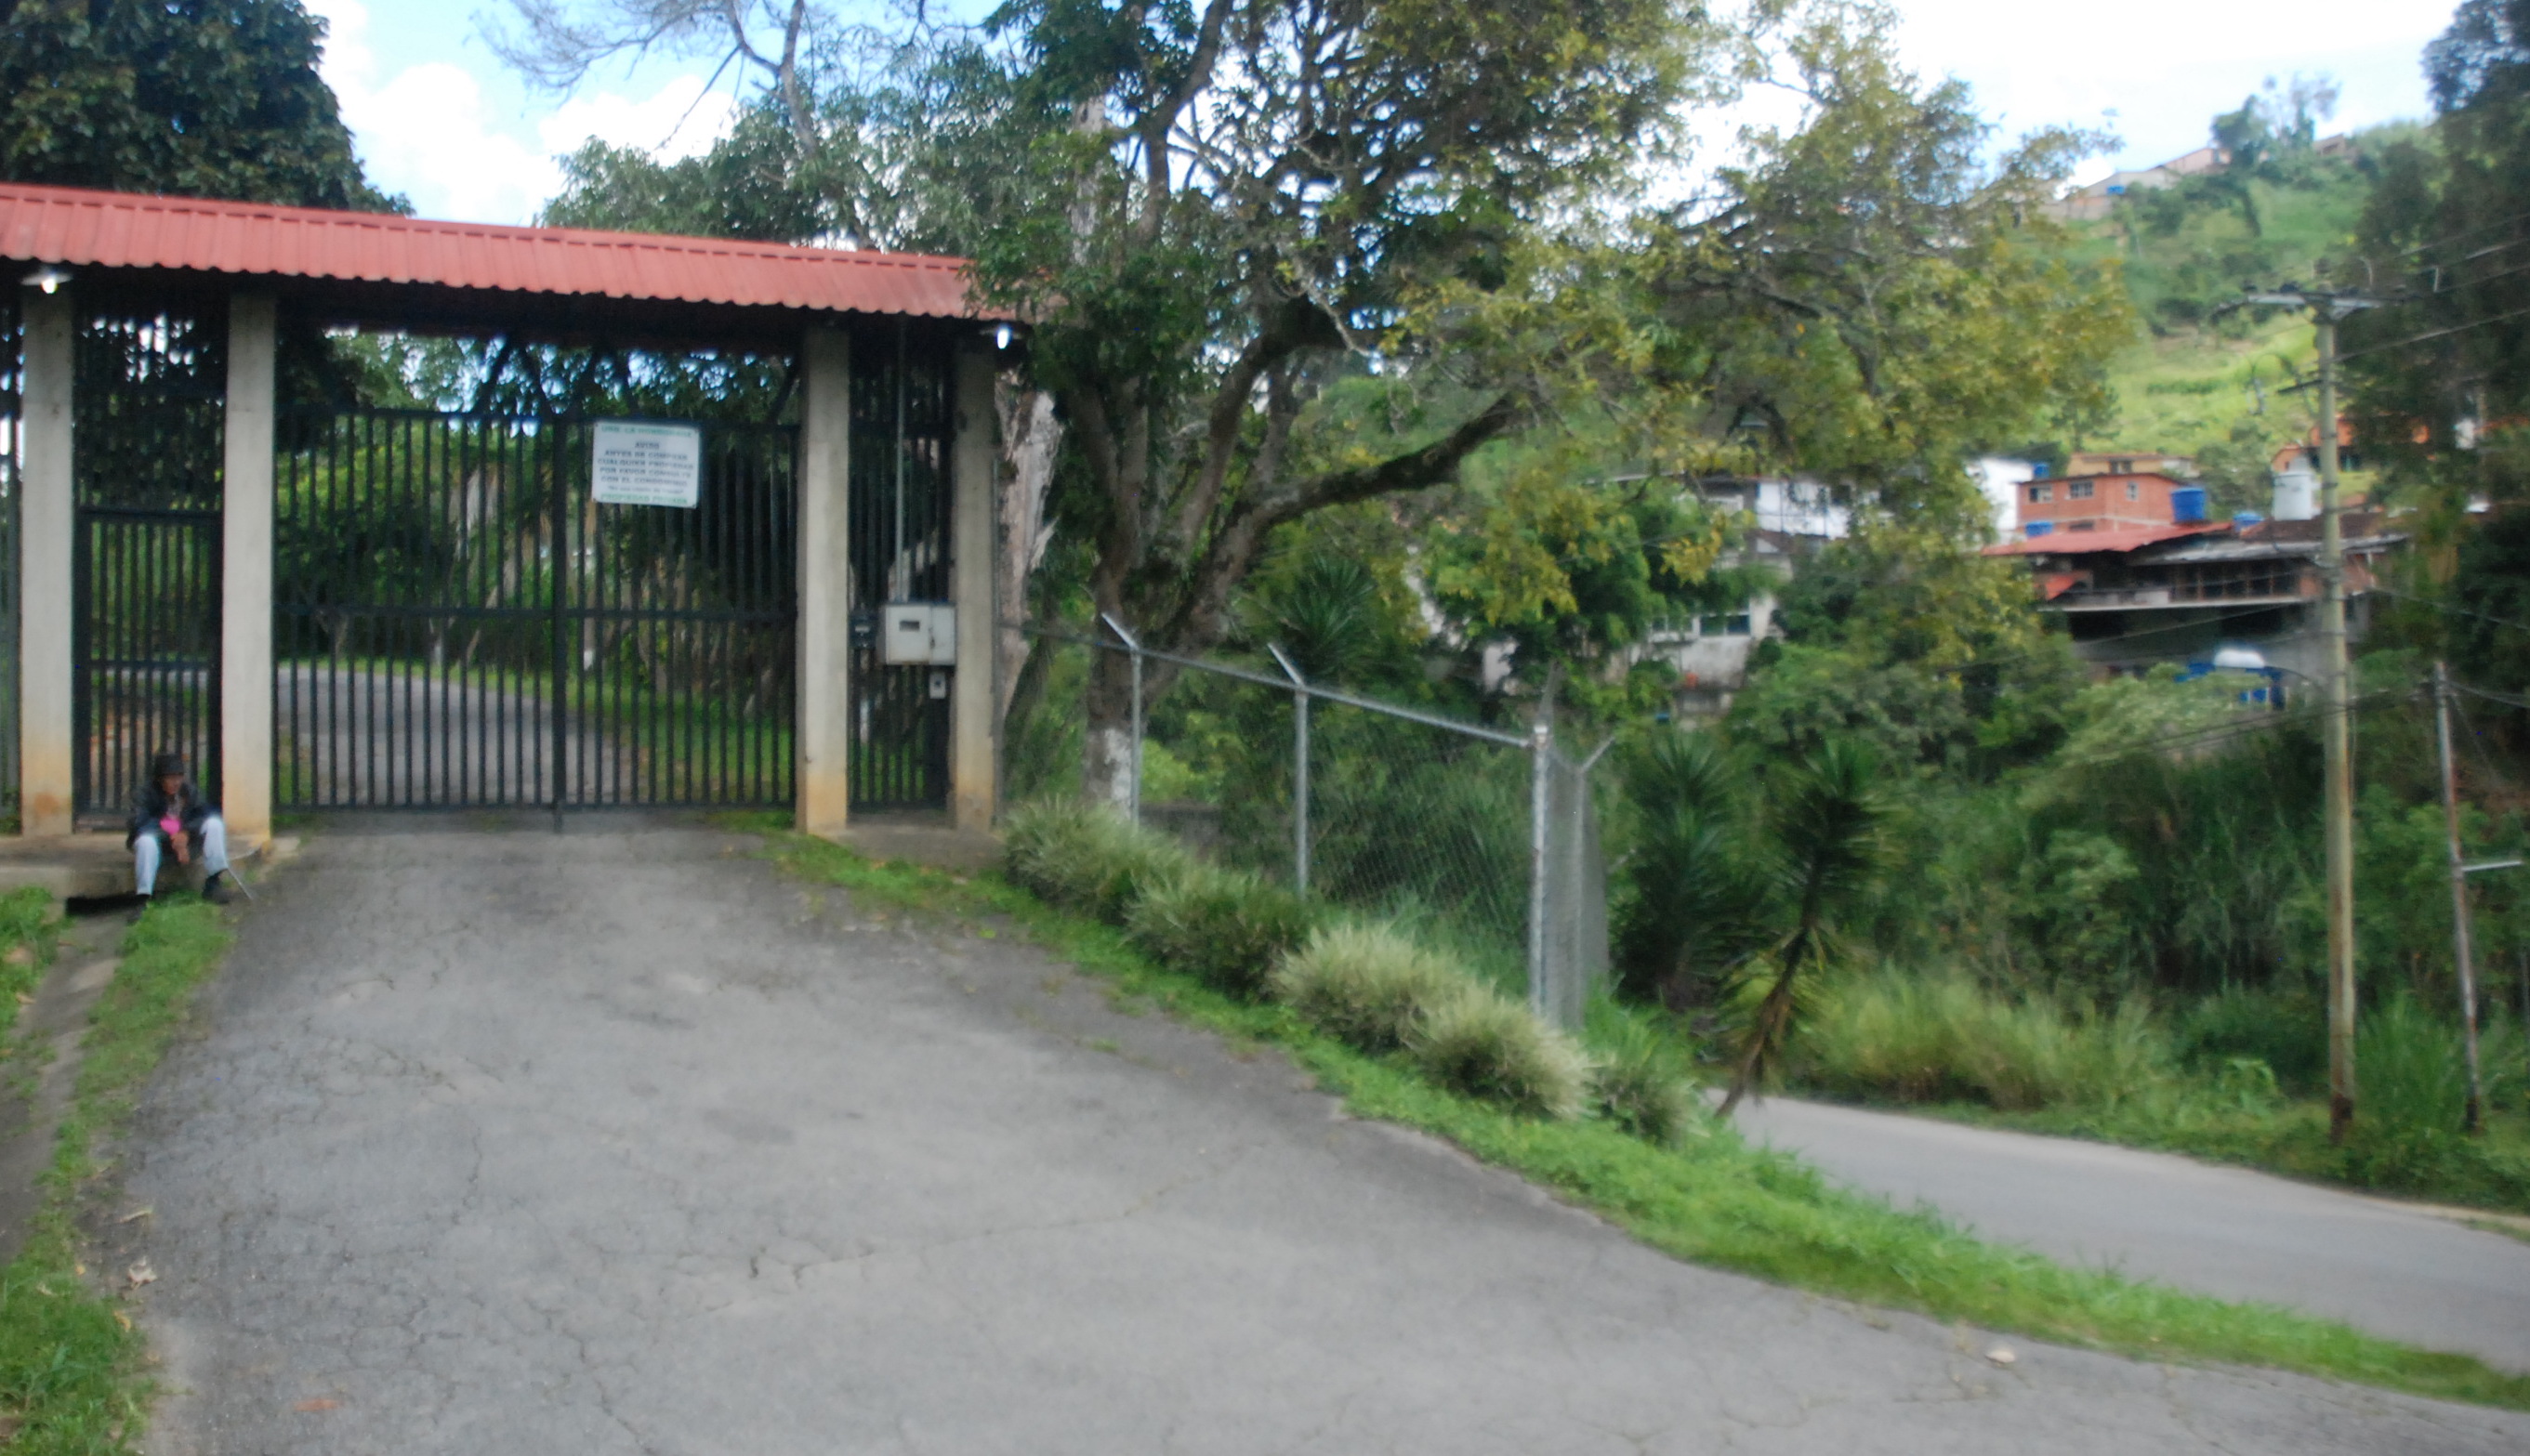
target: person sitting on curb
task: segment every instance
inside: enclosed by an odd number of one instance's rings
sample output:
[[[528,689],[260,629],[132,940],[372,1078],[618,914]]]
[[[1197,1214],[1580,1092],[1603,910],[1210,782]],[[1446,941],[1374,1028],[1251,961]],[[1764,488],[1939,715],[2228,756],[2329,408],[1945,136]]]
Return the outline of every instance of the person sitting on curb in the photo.
[[[222,882],[229,869],[224,823],[214,807],[206,804],[191,780],[188,762],[182,753],[162,753],[153,758],[149,779],[135,791],[126,846],[134,851],[137,894],[151,896],[163,853],[172,853],[179,866],[190,865],[197,854],[206,873],[201,895],[214,903],[228,903],[233,893]]]

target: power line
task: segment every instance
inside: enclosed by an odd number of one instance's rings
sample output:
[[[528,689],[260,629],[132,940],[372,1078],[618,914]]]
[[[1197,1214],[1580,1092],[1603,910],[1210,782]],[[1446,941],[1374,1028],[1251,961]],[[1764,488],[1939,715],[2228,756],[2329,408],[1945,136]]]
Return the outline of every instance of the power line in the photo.
[[[2530,314],[2530,306],[2470,321],[2466,323],[2425,333],[2403,340],[2381,344],[2339,353],[2337,357],[2339,362],[2368,354],[2405,347],[2460,333],[2474,328]]]
[[[2399,600],[2423,605],[2441,612],[2473,618],[2516,630],[2530,631],[2530,624],[2456,606],[2429,598],[2411,595],[2376,582],[2372,589]]]

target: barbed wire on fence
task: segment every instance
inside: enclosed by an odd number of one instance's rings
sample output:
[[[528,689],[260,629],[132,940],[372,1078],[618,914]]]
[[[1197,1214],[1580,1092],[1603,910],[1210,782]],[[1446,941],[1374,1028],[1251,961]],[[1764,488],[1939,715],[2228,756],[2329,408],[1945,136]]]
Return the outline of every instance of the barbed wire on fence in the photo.
[[[1451,953],[1562,1026],[1577,1026],[1608,965],[1606,892],[1591,777],[1600,753],[1575,756],[1557,741],[1546,713],[1525,733],[1461,720],[1309,680],[1286,654],[1271,648],[1274,671],[1155,651],[1110,620],[1107,636],[1010,622],[1053,647],[1006,738],[1014,800],[1076,791],[1092,654],[1115,653],[1129,659],[1129,753],[1119,810],[1174,835],[1218,862],[1258,872],[1323,903],[1392,920]],[[1181,670],[1165,701],[1149,702],[1141,689],[1149,661]]]

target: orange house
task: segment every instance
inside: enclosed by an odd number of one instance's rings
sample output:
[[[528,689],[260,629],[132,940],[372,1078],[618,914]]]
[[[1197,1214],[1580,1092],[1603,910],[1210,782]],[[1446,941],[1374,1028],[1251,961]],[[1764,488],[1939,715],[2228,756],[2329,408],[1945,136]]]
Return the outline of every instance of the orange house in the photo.
[[[2019,488],[2018,519],[2024,534],[2031,523],[2048,522],[2054,531],[2072,532],[2171,524],[2174,521],[2172,494],[2189,486],[2170,475],[2153,471],[2079,475],[2032,481]]]

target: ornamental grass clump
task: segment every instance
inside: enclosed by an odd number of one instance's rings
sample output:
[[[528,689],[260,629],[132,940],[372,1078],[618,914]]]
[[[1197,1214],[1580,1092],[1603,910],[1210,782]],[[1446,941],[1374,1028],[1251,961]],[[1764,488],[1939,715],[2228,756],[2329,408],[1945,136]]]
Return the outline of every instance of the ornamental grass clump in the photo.
[[[1598,1113],[1630,1133],[1657,1146],[1673,1146],[1703,1121],[1704,1111],[1690,1077],[1678,1064],[1673,1043],[1656,1031],[1628,1017],[1594,1018],[1590,1098]]]
[[[1136,945],[1158,961],[1195,974],[1218,989],[1246,999],[1261,997],[1275,965],[1307,938],[1313,918],[1303,900],[1250,872],[1225,869],[1197,861],[1178,873],[1146,886],[1127,912],[1126,930]]]
[[[1585,1109],[1591,1086],[1591,1062],[1578,1045],[1520,1005],[1484,986],[1463,981],[1428,1009],[1407,1036],[1409,1057],[1435,1083],[1461,1096],[1496,1103],[1515,1112],[1557,1120],[1574,1119]]]
[[[1194,862],[1190,853],[1167,836],[1132,825],[1110,807],[1072,802],[1046,802],[1025,807],[1012,814],[1005,833],[1005,866],[1012,880],[1057,905],[1114,924],[1122,924],[1130,906],[1147,888],[1183,873]]]
[[[1318,1029],[1361,1051],[1377,1054],[1402,1049],[1433,1009],[1453,997],[1465,982],[1441,957],[1393,930],[1377,925],[1342,924],[1321,928],[1278,965],[1269,980],[1270,993]]]

